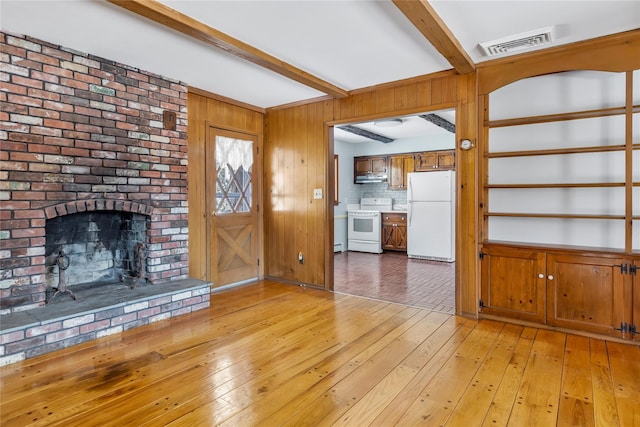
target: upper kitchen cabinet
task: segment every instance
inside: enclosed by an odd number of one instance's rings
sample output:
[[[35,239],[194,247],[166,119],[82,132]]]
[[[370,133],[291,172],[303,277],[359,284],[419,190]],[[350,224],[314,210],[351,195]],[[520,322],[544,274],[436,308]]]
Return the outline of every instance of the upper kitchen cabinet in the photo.
[[[414,157],[415,161],[415,172],[425,172],[437,170],[451,170],[455,169],[455,150],[446,150],[444,151],[436,151],[416,153]]]
[[[354,157],[354,183],[375,182],[387,182],[387,156],[363,156],[361,157]]]
[[[389,161],[390,174],[389,175],[389,189],[396,190],[406,190],[408,183],[407,173],[414,172],[414,154],[401,154],[390,156]]]

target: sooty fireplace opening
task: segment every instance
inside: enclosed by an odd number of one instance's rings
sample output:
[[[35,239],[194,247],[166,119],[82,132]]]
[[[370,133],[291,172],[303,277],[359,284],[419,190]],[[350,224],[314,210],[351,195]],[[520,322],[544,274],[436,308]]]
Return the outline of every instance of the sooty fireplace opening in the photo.
[[[45,255],[47,294],[47,302],[51,302],[56,291],[64,291],[68,288],[82,289],[89,287],[125,282],[135,284],[141,279],[146,280],[146,251],[148,240],[147,233],[149,217],[142,214],[118,211],[95,211],[75,213],[48,219],[46,223]],[[70,296],[74,296],[70,289],[68,289]]]

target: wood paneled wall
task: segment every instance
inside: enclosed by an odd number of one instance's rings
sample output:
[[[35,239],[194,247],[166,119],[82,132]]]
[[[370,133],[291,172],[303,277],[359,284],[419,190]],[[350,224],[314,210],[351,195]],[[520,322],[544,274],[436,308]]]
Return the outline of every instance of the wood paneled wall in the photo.
[[[207,247],[209,243],[206,232],[207,228],[208,213],[206,208],[205,177],[205,148],[207,129],[210,126],[256,135],[261,146],[264,126],[264,113],[258,109],[228,102],[216,96],[194,88],[189,88],[188,99],[188,184],[189,220],[189,277],[213,282],[213,277],[207,277]],[[264,262],[261,262],[260,275],[262,276]],[[264,260],[264,254],[260,251],[259,258]],[[261,240],[258,247],[263,248]],[[262,219],[258,227],[262,227]]]
[[[328,202],[330,198],[328,181],[329,153],[325,137],[325,123],[332,118],[333,105],[331,101],[322,101],[283,109],[277,109],[267,112],[265,134],[264,167],[265,208],[264,212],[265,230],[265,275],[299,283],[325,287],[327,248],[332,246],[332,235],[325,228],[326,219],[329,215]],[[315,188],[323,189],[323,199],[317,201],[312,197]],[[304,261],[298,262],[301,253]]]
[[[459,76],[451,71],[355,91],[345,99],[323,100],[308,104],[268,109],[266,116],[265,145],[265,243],[266,255],[265,275],[273,277],[332,289],[332,256],[333,252],[331,162],[333,147],[329,135],[330,125],[451,108],[457,108],[457,138],[476,140],[476,88],[474,75]],[[458,256],[456,280],[459,313],[477,316],[477,210],[476,151],[463,152],[457,149],[459,190],[458,227],[462,239],[458,239]],[[321,201],[313,200],[313,188],[322,188],[326,197]],[[303,265],[298,262],[299,251],[306,257]]]

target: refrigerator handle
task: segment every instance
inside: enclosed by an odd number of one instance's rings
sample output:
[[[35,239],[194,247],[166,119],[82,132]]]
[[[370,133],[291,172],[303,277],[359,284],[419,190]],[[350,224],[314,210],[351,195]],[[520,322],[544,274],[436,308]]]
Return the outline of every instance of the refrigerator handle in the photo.
[[[412,181],[411,176],[408,176],[408,224],[406,225],[410,226],[412,221],[412,208],[413,198],[412,185]]]

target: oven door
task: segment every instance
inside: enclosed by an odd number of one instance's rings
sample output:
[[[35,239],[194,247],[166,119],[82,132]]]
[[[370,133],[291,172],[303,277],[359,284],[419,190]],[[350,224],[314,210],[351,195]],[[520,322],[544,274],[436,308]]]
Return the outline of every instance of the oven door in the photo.
[[[357,251],[377,253],[381,253],[381,234],[380,213],[371,211],[348,211],[348,250]]]

